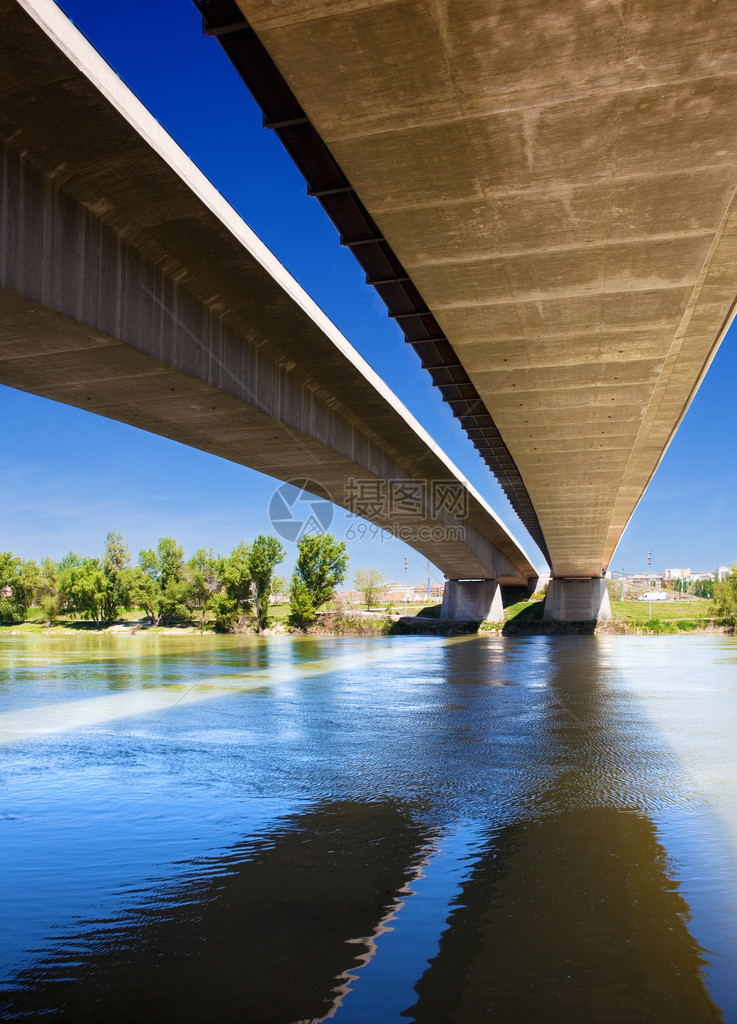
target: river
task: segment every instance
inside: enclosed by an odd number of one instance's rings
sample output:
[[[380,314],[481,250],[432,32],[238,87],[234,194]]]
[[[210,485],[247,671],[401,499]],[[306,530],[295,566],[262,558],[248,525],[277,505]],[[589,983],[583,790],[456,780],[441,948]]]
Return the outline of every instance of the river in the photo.
[[[737,640],[730,637],[559,637],[231,638],[140,634],[53,636],[4,634],[0,638],[0,1020],[273,1024],[334,1020],[340,1024],[528,1022],[737,1022]]]

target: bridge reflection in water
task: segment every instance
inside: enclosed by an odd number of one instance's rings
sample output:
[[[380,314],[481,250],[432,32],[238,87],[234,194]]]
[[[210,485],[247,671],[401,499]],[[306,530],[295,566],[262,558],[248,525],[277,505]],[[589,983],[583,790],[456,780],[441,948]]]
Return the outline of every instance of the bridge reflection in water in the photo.
[[[396,661],[396,707],[387,687],[384,748],[378,750],[376,691],[367,675],[364,699],[351,690],[354,760],[346,763],[341,785],[357,790],[365,773],[363,798],[324,799],[215,855],[176,866],[178,880],[146,892],[113,920],[93,922],[54,941],[16,976],[5,1005],[6,1019],[95,1021],[260,1022],[414,1020],[419,1022],[544,1021],[723,1021],[706,984],[712,958],[689,930],[690,910],[657,820],[660,811],[692,804],[687,775],[633,697],[618,687],[607,647],[594,638],[526,643],[476,640],[428,642],[422,649],[434,687],[416,691],[417,758],[391,759],[392,743],[412,745],[412,722],[401,723],[395,713],[409,694]],[[324,695],[289,693],[292,715],[322,715],[322,730],[341,725],[339,682]],[[337,731],[324,759],[345,758],[350,743]],[[354,732],[365,725],[367,746],[361,751]],[[276,748],[271,751],[272,780],[280,774]]]

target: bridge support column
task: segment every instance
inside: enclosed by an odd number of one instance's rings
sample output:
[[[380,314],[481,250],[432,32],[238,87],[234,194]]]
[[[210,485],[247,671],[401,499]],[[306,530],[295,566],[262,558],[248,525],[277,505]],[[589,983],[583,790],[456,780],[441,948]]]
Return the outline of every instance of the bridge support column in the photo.
[[[543,619],[547,621],[559,621],[563,622],[586,621],[611,618],[611,608],[605,578],[577,579],[552,578],[548,586]]]
[[[492,579],[483,580],[447,580],[445,584],[440,616],[442,620],[459,621],[483,621],[502,622],[504,618],[501,589],[497,580]]]

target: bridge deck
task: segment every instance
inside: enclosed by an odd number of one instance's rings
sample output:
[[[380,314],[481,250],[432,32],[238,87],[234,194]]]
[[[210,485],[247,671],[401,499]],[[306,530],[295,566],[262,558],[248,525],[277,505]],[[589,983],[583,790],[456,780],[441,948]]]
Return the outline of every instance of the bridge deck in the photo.
[[[608,562],[731,321],[735,299],[737,123],[736,9],[684,0],[552,5],[544,0],[498,4],[371,0],[294,0],[274,5],[254,0],[236,1],[385,242],[408,276],[406,297],[419,317],[431,316],[457,356],[458,369],[487,413],[527,491],[557,576],[597,576]],[[196,0],[202,8],[218,8],[216,0]],[[451,388],[459,413],[469,409]],[[524,519],[521,500],[508,491]]]

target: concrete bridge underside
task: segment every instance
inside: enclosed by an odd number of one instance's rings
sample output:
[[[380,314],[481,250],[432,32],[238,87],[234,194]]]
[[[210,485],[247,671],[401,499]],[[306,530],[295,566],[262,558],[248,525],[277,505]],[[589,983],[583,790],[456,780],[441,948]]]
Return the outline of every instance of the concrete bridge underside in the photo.
[[[468,0],[194,0],[265,111],[265,122],[277,131],[373,282],[372,260],[386,268],[375,285],[536,540],[549,555],[555,579],[600,577],[693,397],[734,314],[737,247],[737,56],[737,8],[688,0],[577,3],[528,0],[491,4]],[[321,144],[335,164],[319,162]],[[277,74],[269,79],[264,70],[270,59]],[[315,179],[315,167],[327,169],[323,182]]]
[[[129,423],[285,480],[309,478],[323,486],[338,504],[355,509],[354,480],[366,483],[404,482],[408,490],[400,512],[381,502],[367,518],[402,537],[449,576],[519,584],[537,575],[534,566],[494,513],[465,482],[424,431],[52,3],[2,0],[0,47],[0,375],[2,383]],[[464,510],[434,505],[416,484],[447,480],[463,498]],[[197,495],[192,500],[206,506],[218,495]]]

